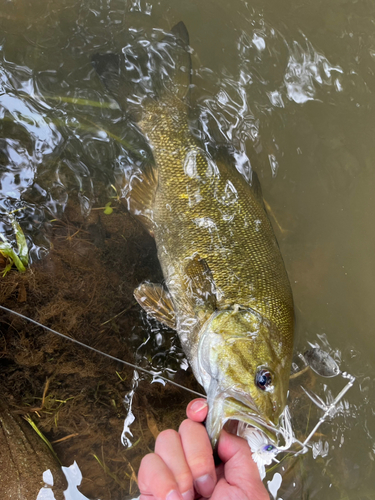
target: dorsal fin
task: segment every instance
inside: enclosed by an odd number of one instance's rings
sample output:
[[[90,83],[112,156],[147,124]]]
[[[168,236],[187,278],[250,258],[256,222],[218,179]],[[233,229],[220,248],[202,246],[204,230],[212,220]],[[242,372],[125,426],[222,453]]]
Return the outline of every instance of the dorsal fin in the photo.
[[[138,218],[148,231],[153,235],[154,224],[153,219],[153,204],[158,182],[157,168],[152,165],[147,165],[143,171],[137,171],[130,177],[128,193],[125,198],[127,202],[128,209],[131,214]]]
[[[227,172],[229,176],[233,176],[233,168],[242,176],[251,188],[255,197],[263,207],[263,198],[261,185],[257,174],[251,167],[246,169],[246,173],[241,166],[237,164],[238,159],[236,157],[236,150],[228,145],[218,145],[214,150],[213,156],[215,160],[220,167],[220,171],[224,171]],[[231,168],[232,169],[232,173],[228,173]]]
[[[102,53],[104,54],[97,53],[92,56],[91,61],[94,68],[102,82],[119,104],[123,110],[127,109],[126,103],[127,101],[127,96],[125,91],[121,92],[123,85],[124,73],[123,69],[122,58],[120,54],[110,53]]]
[[[261,204],[263,207],[264,205],[262,191],[261,185],[257,174],[253,169],[251,172],[251,186],[254,194],[257,199]]]
[[[185,46],[185,50],[187,50],[189,46],[189,35],[186,26],[182,20],[175,25],[173,27],[170,31],[171,34],[177,38],[179,38],[181,41]]]

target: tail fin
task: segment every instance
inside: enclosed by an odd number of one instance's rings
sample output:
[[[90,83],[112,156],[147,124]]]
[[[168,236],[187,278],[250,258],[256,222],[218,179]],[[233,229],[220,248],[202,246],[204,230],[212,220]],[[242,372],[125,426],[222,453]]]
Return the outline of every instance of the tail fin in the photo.
[[[170,77],[173,87],[174,85],[175,93],[181,98],[186,98],[189,92],[191,81],[192,66],[189,45],[189,35],[186,27],[184,23],[181,21],[173,27],[168,35],[162,41],[168,41],[168,38],[172,36],[174,38],[175,48],[175,58]],[[172,90],[168,85],[166,85],[168,90]]]
[[[184,23],[179,21],[161,40],[154,42],[139,40],[135,46],[126,46],[120,54],[109,53],[92,55],[92,64],[102,81],[125,112],[130,112],[138,116],[146,98],[162,99],[166,93],[172,93],[181,99],[187,98],[191,79],[191,59],[189,49],[189,35]]]

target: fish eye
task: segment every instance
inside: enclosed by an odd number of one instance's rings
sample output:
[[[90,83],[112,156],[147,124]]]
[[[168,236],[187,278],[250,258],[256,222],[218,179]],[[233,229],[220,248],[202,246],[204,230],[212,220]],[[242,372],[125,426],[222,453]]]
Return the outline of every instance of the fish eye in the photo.
[[[273,377],[271,373],[268,369],[263,368],[263,369],[258,370],[256,374],[255,381],[257,387],[263,391],[266,391],[271,389],[273,382]]]

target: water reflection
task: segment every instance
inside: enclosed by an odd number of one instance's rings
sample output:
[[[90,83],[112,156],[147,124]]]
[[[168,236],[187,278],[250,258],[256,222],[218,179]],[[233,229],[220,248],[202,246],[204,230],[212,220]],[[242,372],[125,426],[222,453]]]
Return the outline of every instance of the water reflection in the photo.
[[[329,62],[325,56],[316,52],[310,42],[306,39],[306,50],[298,42],[294,42],[290,50],[290,54],[284,78],[287,96],[291,100],[298,104],[304,103],[315,98],[317,93],[317,83],[320,87],[334,85],[336,91],[342,91],[342,85],[338,76],[344,72],[340,67],[333,67]]]
[[[99,83],[91,66],[91,56],[98,52],[118,52],[134,43],[143,44],[183,19],[189,28],[195,69],[193,95],[198,104],[193,131],[204,143],[230,141],[236,148],[236,166],[251,181],[251,166],[261,178],[265,198],[272,207],[278,239],[294,289],[298,321],[297,352],[301,352],[324,331],[345,369],[359,378],[359,385],[348,394],[334,419],[325,425],[316,456],[285,467],[282,483],[275,497],[341,498],[344,493],[350,498],[372,498],[371,468],[374,455],[374,411],[373,306],[375,275],[371,248],[375,243],[372,226],[374,178],[373,173],[374,42],[372,5],[331,0],[328,4],[236,2],[229,9],[222,1],[213,4],[134,1],[95,1],[90,3],[73,1],[30,3],[19,1],[2,4],[0,46],[0,181],[1,231],[16,249],[16,240],[7,213],[17,210],[17,218],[27,238],[32,263],[45,258],[55,226],[51,220],[63,218],[72,201],[79,204],[70,214],[75,226],[63,234],[61,222],[58,238],[67,238],[83,229],[87,241],[72,239],[69,258],[64,254],[66,267],[74,266],[76,251],[88,256],[99,270],[102,261],[111,270],[108,253],[123,275],[115,292],[123,301],[128,300],[137,280],[145,279],[156,265],[155,261],[134,280],[123,263],[131,247],[149,246],[148,260],[153,254],[152,242],[141,240],[130,223],[123,232],[137,236],[113,247],[109,243],[108,233],[114,238],[116,224],[96,218],[98,211],[91,211],[125,194],[130,177],[150,155],[144,142]],[[111,324],[124,343],[128,343],[144,365],[177,372],[185,357],[168,330],[139,318],[130,323],[116,319]],[[315,382],[314,392],[326,404],[340,388]],[[298,393],[291,403],[296,415],[304,412],[310,403],[306,395]],[[138,440],[142,402],[135,404],[134,443]],[[124,309],[125,305],[95,320],[95,329]],[[202,230],[215,232],[212,221],[200,217],[195,221]],[[12,292],[17,308],[32,290]],[[65,289],[60,298],[66,307],[66,326],[72,305]],[[39,307],[49,322],[61,317]],[[193,204],[200,197],[193,185],[189,193]],[[89,311],[96,302],[93,293],[85,303]],[[92,217],[87,227],[77,213]],[[230,201],[235,194],[229,186],[224,198]],[[306,420],[297,420],[296,426],[305,429]],[[15,284],[6,284],[6,297]],[[62,239],[53,239],[55,248]],[[122,387],[123,395],[132,388]]]

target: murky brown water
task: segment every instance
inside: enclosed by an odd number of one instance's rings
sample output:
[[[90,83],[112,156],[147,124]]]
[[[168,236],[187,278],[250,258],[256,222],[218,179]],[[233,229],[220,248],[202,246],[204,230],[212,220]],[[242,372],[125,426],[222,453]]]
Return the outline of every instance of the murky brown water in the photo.
[[[374,376],[375,273],[373,215],[375,211],[375,111],[375,4],[369,1],[284,2],[164,1],[12,1],[0,2],[0,231],[16,244],[7,212],[18,209],[17,219],[26,235],[33,265],[25,276],[13,271],[1,281],[1,303],[115,356],[174,373],[179,382],[197,388],[182,368],[184,357],[170,331],[146,320],[132,299],[132,289],[143,279],[161,280],[153,242],[128,215],[118,198],[131,169],[149,154],[141,136],[120,111],[94,71],[90,60],[95,53],[123,50],[158,35],[182,19],[189,30],[194,72],[193,102],[202,131],[231,142],[258,173],[293,288],[297,322],[295,356],[313,342],[332,350],[342,369],[358,377],[338,415],[320,429],[322,444],[328,443],[329,451],[291,462],[279,494],[283,498],[374,499],[375,419]],[[54,446],[65,466],[77,460],[84,477],[82,491],[91,498],[126,499],[136,495],[133,472],[143,454],[153,447],[153,434],[165,426],[177,425],[190,394],[142,380],[133,400],[132,448],[126,450],[119,440],[128,408],[122,401],[132,388],[132,371],[61,340],[5,315],[2,324],[0,373],[3,393],[16,409],[29,412],[52,441],[76,434]],[[297,430],[305,436],[307,402],[297,387],[309,383],[320,396],[337,393],[343,385],[342,379],[293,382],[290,399]],[[48,404],[37,413],[47,377],[51,378]],[[115,210],[108,216],[102,207],[111,202]],[[167,399],[171,410],[164,412]]]

